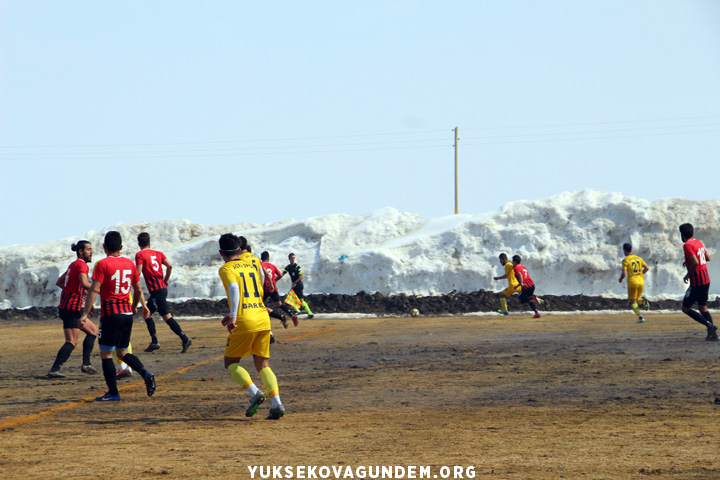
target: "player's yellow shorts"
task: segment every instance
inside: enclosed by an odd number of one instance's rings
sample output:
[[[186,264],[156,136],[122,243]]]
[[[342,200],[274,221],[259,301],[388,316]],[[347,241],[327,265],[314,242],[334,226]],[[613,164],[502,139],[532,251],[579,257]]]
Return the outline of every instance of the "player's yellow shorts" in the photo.
[[[628,299],[633,300],[641,298],[643,293],[644,287],[644,281],[640,282],[628,282]]]
[[[521,287],[518,283],[516,286],[507,288],[501,292],[504,296],[509,297],[513,295],[513,294],[520,293],[521,291]]]
[[[266,358],[270,358],[270,330],[257,332],[234,334],[231,333],[228,337],[225,350],[225,357],[237,357],[244,358],[249,356],[250,354]]]

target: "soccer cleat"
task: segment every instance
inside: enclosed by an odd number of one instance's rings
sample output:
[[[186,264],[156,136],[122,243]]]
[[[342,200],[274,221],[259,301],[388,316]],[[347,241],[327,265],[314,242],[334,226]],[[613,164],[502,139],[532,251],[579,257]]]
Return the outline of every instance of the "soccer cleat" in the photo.
[[[120,370],[116,373],[116,379],[126,378],[132,376],[132,371],[129,366]]]
[[[297,315],[294,315],[291,317],[293,322],[294,326],[298,326],[299,322],[298,321]],[[312,318],[312,316],[311,316],[307,318]]]
[[[718,338],[717,332],[718,330],[718,326],[714,324],[711,324],[707,329],[708,333],[706,339],[706,340],[711,341],[716,341]]]
[[[288,327],[287,321],[285,317],[283,317],[280,321],[284,328],[287,329]]]
[[[650,309],[650,305],[648,299],[645,297],[643,297],[642,300],[642,304],[643,308],[645,311],[649,311]]]
[[[497,313],[504,315],[508,315],[509,313],[508,311],[503,309],[499,309],[498,311],[497,309]]]
[[[160,349],[160,347],[159,343],[152,343],[143,351],[146,352],[152,352],[156,350]]]
[[[638,318],[637,323],[644,323],[645,321],[642,315],[641,314]]]
[[[53,378],[65,378],[66,376],[64,373],[60,372],[59,368],[58,370],[50,370],[47,375],[48,377]]]
[[[95,401],[121,401],[121,398],[119,393],[115,395],[112,395],[108,392],[103,395],[104,396],[97,397],[96,396]]]
[[[275,338],[272,332],[270,332],[270,342],[268,343],[272,344],[275,343]]]
[[[309,314],[307,317],[307,319],[312,319],[314,318],[314,314]],[[296,325],[297,327],[297,324]]]
[[[268,417],[266,417],[266,419],[271,420],[277,420],[284,416],[285,412],[285,407],[281,404],[276,407],[274,407],[270,409]]]
[[[541,318],[540,314],[539,313],[538,311],[532,318],[537,319],[537,318]]]
[[[182,347],[181,353],[186,353],[186,352],[191,345],[192,344],[192,340],[188,337],[187,338],[187,342],[183,342]]]
[[[155,377],[153,373],[149,371],[146,371],[144,378],[144,380],[146,385],[147,395],[151,397],[154,393],[156,389]]]
[[[256,412],[259,406],[264,402],[266,398],[262,392],[258,391],[252,398],[249,406],[245,413],[246,417],[252,417]]]
[[[83,364],[81,367],[81,371],[82,373],[91,374],[95,374],[98,372],[97,371],[93,366],[89,364],[87,365]]]

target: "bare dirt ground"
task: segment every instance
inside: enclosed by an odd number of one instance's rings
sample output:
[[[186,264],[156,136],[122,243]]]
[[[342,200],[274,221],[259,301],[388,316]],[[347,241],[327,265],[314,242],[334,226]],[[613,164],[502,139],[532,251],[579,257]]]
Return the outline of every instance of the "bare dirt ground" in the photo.
[[[138,357],[158,376],[158,392],[149,399],[138,377],[121,381],[122,402],[97,403],[90,400],[106,391],[102,375],[81,374],[79,347],[64,368],[67,379],[47,379],[45,375],[63,341],[60,321],[3,321],[0,325],[0,467],[4,478],[94,479],[99,478],[227,479],[252,478],[248,466],[342,466],[340,478],[359,478],[368,466],[429,466],[432,478],[442,478],[443,466],[460,466],[476,478],[537,479],[720,478],[718,461],[720,397],[720,343],[704,341],[705,329],[683,315],[648,314],[646,324],[635,324],[633,315],[552,315],[533,320],[529,315],[351,319],[316,318],[286,330],[274,323],[278,343],[272,346],[272,364],[288,414],[279,421],[266,421],[267,402],[253,419],[243,416],[248,397],[223,369],[221,361],[226,335],[218,320],[179,321],[195,342],[187,354],[179,354],[180,342],[161,321],[158,325],[162,349],[151,354],[141,352],[149,340],[143,323],[137,323],[133,337]],[[94,365],[100,364],[96,346]]]

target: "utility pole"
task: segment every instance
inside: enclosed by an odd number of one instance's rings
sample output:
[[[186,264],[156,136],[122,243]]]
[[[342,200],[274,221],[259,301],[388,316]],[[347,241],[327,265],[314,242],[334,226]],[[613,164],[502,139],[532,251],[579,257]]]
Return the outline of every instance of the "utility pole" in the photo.
[[[455,135],[454,149],[455,155],[455,212],[456,216],[459,212],[458,197],[458,127],[455,127],[454,131]]]

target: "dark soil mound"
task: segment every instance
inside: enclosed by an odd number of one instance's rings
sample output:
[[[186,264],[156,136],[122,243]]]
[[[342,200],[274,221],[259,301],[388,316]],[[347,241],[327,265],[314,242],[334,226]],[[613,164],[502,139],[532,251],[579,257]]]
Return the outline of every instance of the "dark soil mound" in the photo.
[[[477,312],[493,312],[499,308],[499,302],[495,293],[481,290],[470,293],[461,293],[453,292],[444,295],[427,297],[402,294],[387,296],[377,293],[369,294],[363,291],[353,295],[319,294],[307,295],[306,300],[315,313],[358,313],[391,316],[408,315],[411,309],[416,308],[424,315],[450,315]],[[582,295],[560,296],[548,295],[543,297],[550,302],[552,311],[628,310],[628,300]],[[171,303],[171,308],[174,315],[181,316],[223,316],[227,311],[227,300],[190,299],[184,302]],[[0,321],[42,321],[57,317],[57,307],[33,307],[26,309],[10,309],[0,310]],[[680,310],[682,302],[673,300],[662,300],[651,302],[651,310]],[[508,304],[511,311],[523,311],[530,309],[526,306],[520,306],[514,299],[510,299]],[[717,299],[710,304],[711,308],[720,308],[720,303]]]

